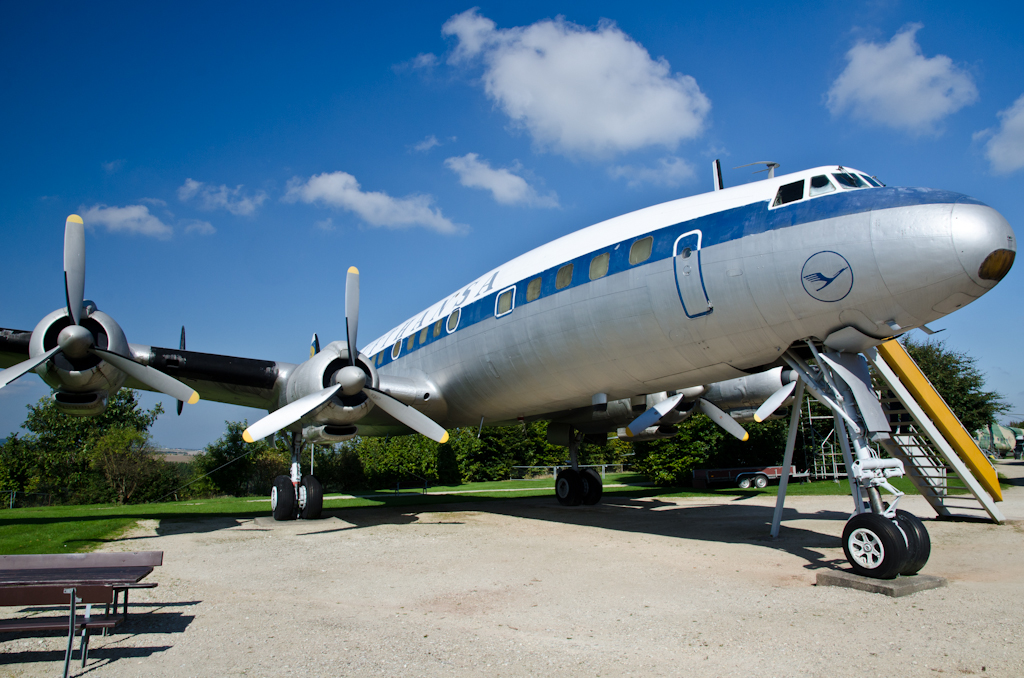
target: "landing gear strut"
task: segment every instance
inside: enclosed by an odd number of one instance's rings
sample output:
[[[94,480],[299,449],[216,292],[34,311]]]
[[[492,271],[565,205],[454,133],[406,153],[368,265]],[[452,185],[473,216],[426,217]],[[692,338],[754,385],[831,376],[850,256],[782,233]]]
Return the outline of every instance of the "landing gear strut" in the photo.
[[[292,452],[290,476],[281,475],[275,478],[271,494],[272,513],[275,520],[292,520],[300,517],[305,520],[314,520],[320,518],[323,502],[323,491],[320,482],[312,475],[302,475],[300,458],[303,445],[301,433],[292,433]]]
[[[581,504],[592,505],[599,502],[603,493],[603,484],[600,474],[590,467],[579,471],[578,456],[579,447],[583,439],[583,434],[578,432],[571,432],[569,444],[569,458],[570,468],[563,469],[557,475],[555,488],[557,501],[564,506],[576,506]]]

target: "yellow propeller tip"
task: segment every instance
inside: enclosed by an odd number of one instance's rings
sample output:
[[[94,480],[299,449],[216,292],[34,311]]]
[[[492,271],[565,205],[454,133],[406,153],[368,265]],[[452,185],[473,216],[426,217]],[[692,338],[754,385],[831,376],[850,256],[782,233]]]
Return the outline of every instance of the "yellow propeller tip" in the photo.
[[[84,223],[82,218],[78,214],[73,214],[68,216],[66,221],[80,224]]]
[[[630,428],[629,429],[627,426],[626,431],[628,437],[633,437],[634,435]]]
[[[749,440],[749,433],[746,433],[745,431],[742,441],[745,442]]]
[[[448,432],[446,431],[443,436],[438,442],[442,444],[447,443],[450,437]]]
[[[762,420],[756,413],[753,418],[755,422],[760,423],[762,422]]]
[[[248,443],[252,443],[255,441],[247,428],[243,433],[243,440]]]
[[[193,405],[197,403],[200,399],[198,392],[194,391],[193,392],[191,396],[187,402],[189,403],[187,404]]]
[[[349,270],[348,268],[348,273],[358,275],[359,273],[358,269],[354,266],[350,266]]]

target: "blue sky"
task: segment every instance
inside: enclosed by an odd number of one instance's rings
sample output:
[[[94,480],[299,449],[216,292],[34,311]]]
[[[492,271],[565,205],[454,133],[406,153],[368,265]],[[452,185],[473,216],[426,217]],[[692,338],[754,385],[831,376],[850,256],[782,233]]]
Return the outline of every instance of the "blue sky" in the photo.
[[[1020,232],[1024,219],[1024,46],[1020,6],[1009,3],[758,3],[482,3],[286,3],[3,3],[0,8],[1,231],[6,282],[0,289],[0,326],[27,330],[63,302],[62,241],[65,216],[82,213],[88,226],[86,295],[117,320],[132,343],[175,347],[183,324],[192,350],[294,362],[304,360],[314,330],[324,342],[343,337],[343,286],[348,265],[362,272],[361,335],[363,344],[492,267],[555,237],[618,214],[711,189],[710,161],[722,157],[727,186],[756,179],[750,168],[728,169],[757,159],[781,162],[780,173],[838,162],[871,172],[890,185],[939,187],[968,194],[997,208]],[[948,346],[975,355],[991,386],[1007,396],[1016,414],[1024,412],[1021,357],[1023,270],[1019,264],[992,293],[939,323]],[[160,445],[199,448],[221,435],[226,419],[259,418],[257,411],[203,402],[176,418],[172,399],[146,394],[144,403],[164,402],[166,411],[153,430]],[[0,391],[0,436],[18,430],[28,404],[50,392],[31,375]]]

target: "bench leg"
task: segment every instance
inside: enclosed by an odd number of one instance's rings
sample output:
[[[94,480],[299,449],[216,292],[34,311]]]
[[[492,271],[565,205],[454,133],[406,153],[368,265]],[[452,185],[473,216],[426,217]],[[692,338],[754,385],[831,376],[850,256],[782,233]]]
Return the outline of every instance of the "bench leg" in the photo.
[[[81,665],[84,669],[86,665],[90,632],[88,628],[83,628],[80,647],[81,661]]]
[[[76,606],[77,601],[76,594],[76,589],[74,587],[63,590],[70,595],[70,607],[68,644],[65,657],[64,672],[63,674],[64,678],[68,678],[69,674],[70,664],[73,650],[74,632],[77,611]]]

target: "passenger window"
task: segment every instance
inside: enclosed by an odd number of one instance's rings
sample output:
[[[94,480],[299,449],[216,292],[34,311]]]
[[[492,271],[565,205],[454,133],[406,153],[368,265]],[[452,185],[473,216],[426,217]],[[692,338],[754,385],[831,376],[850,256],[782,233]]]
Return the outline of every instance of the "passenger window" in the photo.
[[[448,333],[454,332],[458,326],[460,318],[460,309],[456,308],[449,316],[447,322],[447,329]]]
[[[443,325],[444,321],[439,319],[434,325],[433,332],[433,337],[436,338],[440,336],[441,329]]]
[[[803,189],[804,181],[800,181],[784,185],[780,187],[772,206],[775,207],[803,199]]]
[[[407,342],[407,351],[411,351],[414,348],[416,336],[417,335],[413,334],[408,337]]]
[[[573,264],[569,263],[560,268],[557,273],[555,283],[556,289],[562,289],[570,285],[572,281],[573,271]]]
[[[590,280],[596,280],[605,276],[608,272],[609,267],[610,253],[606,252],[596,256],[591,260],[589,274]]]
[[[428,337],[428,333],[429,327],[424,327],[421,331],[419,339],[419,342],[421,345],[425,343]]]
[[[509,313],[514,309],[515,286],[501,292],[498,296],[496,301],[495,314],[498,318]]]
[[[829,193],[836,190],[833,184],[831,183],[826,175],[819,175],[811,178],[809,190],[809,197],[812,197]]]
[[[833,173],[833,176],[842,188],[846,189],[857,188],[864,188],[868,186],[860,177],[852,173]]]
[[[394,345],[391,354],[393,361],[399,357],[401,350],[401,344],[403,343],[399,339]]]
[[[541,295],[542,279],[539,277],[533,280],[528,284],[526,296],[526,301],[529,302],[536,300]]]
[[[653,240],[653,236],[648,236],[633,243],[630,249],[629,258],[630,265],[635,265],[643,262],[650,258],[652,250]]]

